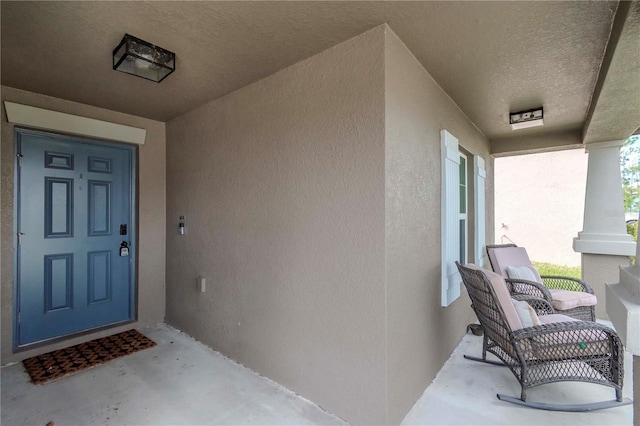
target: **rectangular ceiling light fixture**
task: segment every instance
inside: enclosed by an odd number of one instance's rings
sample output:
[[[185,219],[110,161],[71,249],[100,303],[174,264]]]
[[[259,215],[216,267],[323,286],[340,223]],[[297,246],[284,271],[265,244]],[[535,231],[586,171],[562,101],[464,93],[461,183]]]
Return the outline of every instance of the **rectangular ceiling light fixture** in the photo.
[[[514,113],[510,113],[510,123],[512,130],[522,129],[527,128],[538,126],[542,126],[544,124],[543,119],[543,107],[533,109]]]
[[[157,82],[160,82],[175,70],[175,54],[165,49],[159,47],[128,34],[125,34],[123,39],[113,52],[113,69]]]

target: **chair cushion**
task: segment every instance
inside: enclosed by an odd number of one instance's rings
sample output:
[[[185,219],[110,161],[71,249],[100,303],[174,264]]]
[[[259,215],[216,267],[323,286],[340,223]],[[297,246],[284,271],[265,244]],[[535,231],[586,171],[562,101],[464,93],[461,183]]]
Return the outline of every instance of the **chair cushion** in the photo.
[[[549,289],[552,296],[552,304],[555,309],[560,311],[564,311],[583,306],[594,306],[597,304],[597,300],[596,296],[589,293],[557,289]]]
[[[555,338],[557,343],[588,342],[596,342],[606,340],[608,339],[607,334],[601,330],[597,329],[583,329],[585,330],[573,331],[564,331],[557,334],[559,338]],[[563,322],[582,322],[581,320],[560,314],[551,314],[539,317],[541,325],[545,325]],[[534,338],[534,340],[544,340],[541,338]]]
[[[482,268],[474,264],[468,264],[464,266],[470,269],[478,270],[485,274],[491,285],[498,299],[498,302],[502,308],[508,324],[512,331],[518,330],[524,328],[514,306],[503,276]]]
[[[515,308],[519,318],[524,328],[540,325],[540,321],[535,311],[531,305],[525,301],[519,301],[512,298],[512,302]]]
[[[540,279],[536,269],[531,265],[524,266],[507,266],[507,276],[510,278],[527,280],[542,283]]]
[[[575,318],[560,314],[550,314],[548,315],[544,315],[540,317],[539,318],[540,324],[545,325],[554,323],[565,322],[569,322],[582,321],[580,320]]]
[[[489,249],[489,254],[494,271],[500,274],[504,277],[508,277],[507,268],[510,266],[518,267],[519,266],[532,266],[531,262],[524,247],[504,247],[502,248]],[[542,282],[536,268],[532,269],[535,273],[537,279],[534,281]]]
[[[609,346],[608,337],[606,333],[599,329],[584,329],[580,330],[566,331],[549,334],[542,334],[526,339],[520,340],[518,344],[526,359],[531,360],[535,359],[542,360],[565,360],[569,357],[576,356],[598,356],[607,353]],[[542,325],[566,322],[580,322],[580,320],[567,316],[559,314],[551,314],[538,317]]]

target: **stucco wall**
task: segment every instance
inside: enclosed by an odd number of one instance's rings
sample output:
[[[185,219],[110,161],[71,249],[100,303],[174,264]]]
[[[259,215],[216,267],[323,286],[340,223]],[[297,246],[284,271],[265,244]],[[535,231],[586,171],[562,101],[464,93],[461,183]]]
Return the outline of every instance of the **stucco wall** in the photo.
[[[640,356],[633,355],[633,371],[634,407],[634,418],[636,423],[640,423],[640,398],[636,397],[640,394]]]
[[[481,155],[486,161],[489,183],[492,175],[492,163],[489,154],[489,142],[462,113],[444,91],[429,75],[397,36],[389,28],[386,35],[385,65],[386,111],[385,131],[386,137],[386,268],[388,355],[387,368],[388,424],[399,423],[434,377],[465,333],[466,325],[475,320],[466,291],[462,290],[462,296],[447,308],[441,307],[440,272],[441,198],[440,129],[447,129],[459,139],[460,146],[474,154]],[[489,185],[485,190],[487,214],[492,210],[492,189]],[[493,223],[492,216],[487,216],[487,224]]]
[[[167,123],[167,321],[233,359],[273,379],[350,422],[358,424],[384,423],[385,415],[384,184],[384,27],[378,27]],[[207,277],[207,293],[197,292],[196,277]],[[178,216],[185,215],[186,235],[178,235]]]
[[[114,333],[123,330],[163,321],[165,310],[165,278],[164,274],[165,256],[165,124],[155,121],[129,115],[2,86],[1,99],[13,102],[147,129],[146,143],[138,148],[138,320],[135,324],[113,328],[14,354],[12,353],[13,293],[14,286],[13,275],[14,254],[13,243],[14,150],[14,127],[8,122],[2,105],[1,152],[2,177],[1,184],[1,254],[2,294],[1,299],[2,321],[1,325],[2,363],[12,362],[34,355]]]
[[[582,279],[592,287],[598,300],[596,307],[596,318],[609,320],[609,316],[606,309],[606,283],[618,283],[620,279],[620,266],[629,266],[630,260],[629,256],[606,255],[583,253],[581,254],[582,264]]]
[[[573,239],[582,230],[584,210],[588,156],[583,149],[568,150],[500,158],[495,159],[495,243],[513,243],[526,248],[530,258],[534,261],[573,266],[581,266],[581,255],[573,250]]]

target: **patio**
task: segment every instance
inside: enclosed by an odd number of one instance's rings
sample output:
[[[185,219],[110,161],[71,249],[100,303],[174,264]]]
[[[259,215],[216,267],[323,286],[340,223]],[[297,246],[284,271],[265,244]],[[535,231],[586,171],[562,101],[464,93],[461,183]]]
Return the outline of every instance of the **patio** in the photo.
[[[156,342],[157,346],[41,386],[33,386],[20,363],[2,368],[1,423],[7,425],[42,425],[52,421],[55,425],[80,424],[123,424],[276,424],[280,425],[317,424],[345,424],[341,420],[279,385],[226,358],[183,333],[167,325],[161,324],[141,330]],[[462,355],[480,353],[482,338],[467,334],[431,384],[403,421],[404,425],[541,425],[577,424],[586,425],[631,425],[633,407],[629,406],[587,413],[551,412],[524,408],[497,401],[495,393],[519,395],[518,383],[507,369],[468,361]],[[543,386],[529,391],[529,398],[538,401],[586,402],[613,398],[613,389],[584,383],[563,383]],[[625,379],[624,396],[632,398],[631,356],[627,354],[625,361]]]
[[[165,321],[352,424],[453,423],[630,423],[630,406],[582,416],[535,412],[497,402],[494,393],[519,394],[517,383],[505,369],[471,363],[459,357],[464,329],[474,318],[464,294],[459,300],[454,260],[484,264],[483,245],[494,243],[496,158],[538,152],[577,149],[588,152],[583,229],[570,234],[583,266],[583,279],[595,287],[599,310],[627,314],[625,298],[607,295],[605,283],[616,283],[635,246],[625,227],[618,152],[625,139],[640,129],[639,35],[640,1],[589,2],[345,1],[285,2],[37,2],[2,2],[2,40],[0,226],[1,314],[0,365],[131,327],[149,331],[161,346],[40,388],[28,384],[18,364],[3,369],[2,419],[5,423],[228,424],[334,423],[338,421],[249,371],[159,324]],[[113,70],[113,51],[127,33],[175,53],[177,70],[160,84]],[[530,394],[537,401],[575,395],[590,401],[613,397],[612,389],[550,385]],[[94,168],[122,142],[131,156],[119,167]],[[640,383],[640,345],[627,344],[635,365],[636,383]],[[624,286],[637,294],[639,269]],[[96,236],[113,238],[112,242],[90,249]],[[640,387],[636,385],[635,424],[640,416]],[[131,184],[108,186],[108,174]],[[45,159],[61,153],[63,169]],[[64,208],[52,204],[54,188]],[[431,384],[423,403],[411,407]],[[630,397],[633,387],[628,378],[624,393]],[[136,65],[148,70],[145,57]]]

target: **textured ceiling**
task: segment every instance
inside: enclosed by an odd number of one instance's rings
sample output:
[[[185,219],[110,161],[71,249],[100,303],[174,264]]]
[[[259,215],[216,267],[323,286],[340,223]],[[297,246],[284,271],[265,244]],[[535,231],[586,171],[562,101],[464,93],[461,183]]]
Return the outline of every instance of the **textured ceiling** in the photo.
[[[545,2],[539,1],[503,2],[199,2],[1,2],[1,81],[4,85],[163,121],[171,119],[385,22],[396,32],[427,70],[485,135],[492,139],[511,135],[507,112],[545,106],[545,127],[519,131],[523,134],[581,129],[584,124],[611,29],[618,2]],[[111,70],[111,52],[126,32],[177,53],[177,70],[159,84]]]
[[[583,142],[588,143],[593,142],[624,139],[632,133],[640,133],[640,1],[621,3],[616,14],[614,25],[594,94],[583,135]]]

